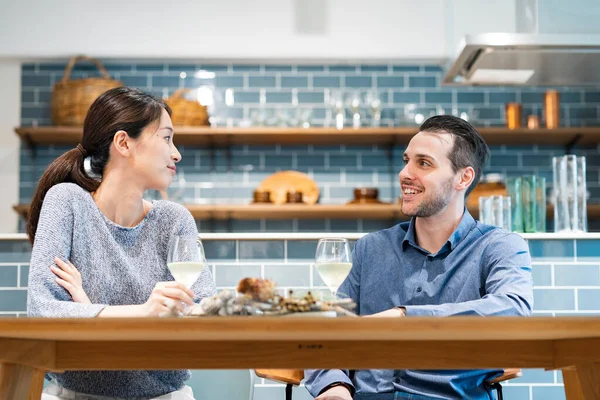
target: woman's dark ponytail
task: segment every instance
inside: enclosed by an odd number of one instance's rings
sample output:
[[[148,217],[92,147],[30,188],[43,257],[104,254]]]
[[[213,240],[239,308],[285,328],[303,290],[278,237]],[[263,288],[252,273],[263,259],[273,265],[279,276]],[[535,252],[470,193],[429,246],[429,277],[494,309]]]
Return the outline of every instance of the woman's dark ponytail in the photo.
[[[26,228],[29,239],[32,245],[34,241],[42,205],[46,194],[54,185],[65,182],[71,182],[76,184],[88,191],[93,192],[99,187],[100,182],[88,176],[84,169],[84,160],[87,152],[80,143],[77,147],[65,153],[53,161],[48,167],[42,176],[39,182],[35,193],[32,200],[28,214],[28,219]]]

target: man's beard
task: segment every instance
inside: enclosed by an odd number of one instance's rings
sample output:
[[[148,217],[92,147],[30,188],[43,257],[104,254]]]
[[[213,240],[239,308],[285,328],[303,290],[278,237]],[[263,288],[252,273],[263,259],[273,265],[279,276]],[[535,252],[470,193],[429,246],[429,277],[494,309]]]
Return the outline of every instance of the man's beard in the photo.
[[[411,214],[405,213],[406,216],[412,217],[414,216],[424,218],[430,217],[437,214],[441,211],[449,204],[451,197],[452,178],[451,178],[443,184],[436,196],[424,200],[417,206],[415,211]]]

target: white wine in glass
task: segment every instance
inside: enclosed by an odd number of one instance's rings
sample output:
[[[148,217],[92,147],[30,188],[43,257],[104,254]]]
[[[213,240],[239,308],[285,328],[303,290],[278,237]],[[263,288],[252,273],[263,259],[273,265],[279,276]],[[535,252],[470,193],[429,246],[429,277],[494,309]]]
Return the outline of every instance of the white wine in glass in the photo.
[[[189,288],[193,285],[200,276],[206,265],[206,260],[202,243],[198,237],[194,236],[173,236],[170,240],[167,261],[168,268],[176,281],[183,284]]]
[[[342,238],[328,238],[319,240],[316,252],[315,261],[315,267],[319,275],[331,291],[334,298],[338,289],[350,272],[352,265],[351,253],[348,241]]]

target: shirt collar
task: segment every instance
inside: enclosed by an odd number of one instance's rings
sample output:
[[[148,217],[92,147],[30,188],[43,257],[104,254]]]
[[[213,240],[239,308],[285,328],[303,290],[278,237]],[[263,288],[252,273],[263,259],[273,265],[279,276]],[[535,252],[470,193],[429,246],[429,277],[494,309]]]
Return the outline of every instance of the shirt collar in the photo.
[[[452,250],[467,236],[476,223],[475,221],[466,208],[465,208],[460,222],[440,251],[441,252],[448,247]],[[420,248],[416,242],[415,223],[416,217],[412,217],[404,239],[403,238],[402,245],[404,250],[406,243],[416,248]]]

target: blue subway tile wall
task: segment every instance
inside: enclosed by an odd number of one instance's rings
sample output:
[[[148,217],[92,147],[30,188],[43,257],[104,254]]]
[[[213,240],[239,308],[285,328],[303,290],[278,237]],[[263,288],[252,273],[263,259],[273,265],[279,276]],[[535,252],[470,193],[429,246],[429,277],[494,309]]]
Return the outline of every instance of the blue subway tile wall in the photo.
[[[235,288],[239,280],[245,277],[257,277],[274,279],[280,291],[294,290],[297,294],[310,290],[318,295],[330,293],[313,266],[317,240],[226,240],[204,239],[204,245],[209,263],[219,290]],[[562,251],[566,256],[550,262],[556,254],[552,252],[548,258],[543,252],[561,241],[553,240],[529,239],[528,243],[533,256],[534,302],[534,316],[600,316],[600,247],[595,247],[597,240],[576,239],[559,246],[564,249],[571,245],[577,252]],[[24,241],[0,241],[0,317],[22,317],[26,315],[27,284],[30,251],[29,242]],[[503,385],[506,398],[527,400],[564,399],[564,391],[560,372],[526,368],[522,376]],[[284,398],[284,386],[264,379],[256,379],[255,399]],[[298,398],[310,398],[305,389],[302,387],[295,389]]]
[[[329,126],[333,124],[331,99],[338,91],[348,96],[376,91],[382,101],[382,126],[410,125],[409,117],[415,113],[466,113],[476,126],[504,126],[504,103],[511,101],[522,102],[525,114],[535,113],[541,116],[544,88],[510,87],[449,88],[439,86],[443,72],[438,65],[399,65],[393,64],[361,65],[297,65],[230,64],[134,63],[123,64],[105,62],[112,77],[165,98],[182,87],[212,91],[214,104],[210,109],[212,123],[217,126],[254,124],[295,125],[307,122],[314,126]],[[232,146],[229,150],[192,147],[180,148],[183,156],[178,175],[168,193],[176,202],[204,204],[249,203],[259,182],[273,172],[289,169],[305,172],[318,183],[321,192],[320,203],[342,204],[352,199],[352,188],[359,186],[378,187],[382,201],[395,201],[399,194],[397,175],[402,166],[403,145],[390,149],[380,146],[253,146]],[[53,85],[62,78],[65,64],[29,63],[22,66],[21,126],[50,125],[50,104]],[[495,146],[485,172],[508,175],[535,174],[546,177],[549,192],[552,185],[551,157],[564,154],[565,148],[554,146]],[[561,123],[565,126],[597,126],[600,113],[600,88],[558,87],[561,94]],[[36,184],[47,165],[70,147],[62,146],[39,146],[34,150],[21,146],[19,201],[26,204],[31,200]],[[587,156],[587,184],[591,202],[600,203],[600,145],[576,149],[578,154]],[[253,231],[268,230],[270,223],[226,223],[198,221],[199,228],[207,233],[234,229]],[[372,221],[326,221],[324,229],[329,231],[332,226],[344,226],[351,231],[359,231]],[[81,63],[74,68],[73,77],[97,76],[95,67]],[[293,231],[300,231],[301,221],[288,221]],[[371,115],[365,107],[362,111],[368,125]],[[600,224],[591,221],[590,230],[599,229]],[[397,221],[385,221],[376,225],[390,226]]]

